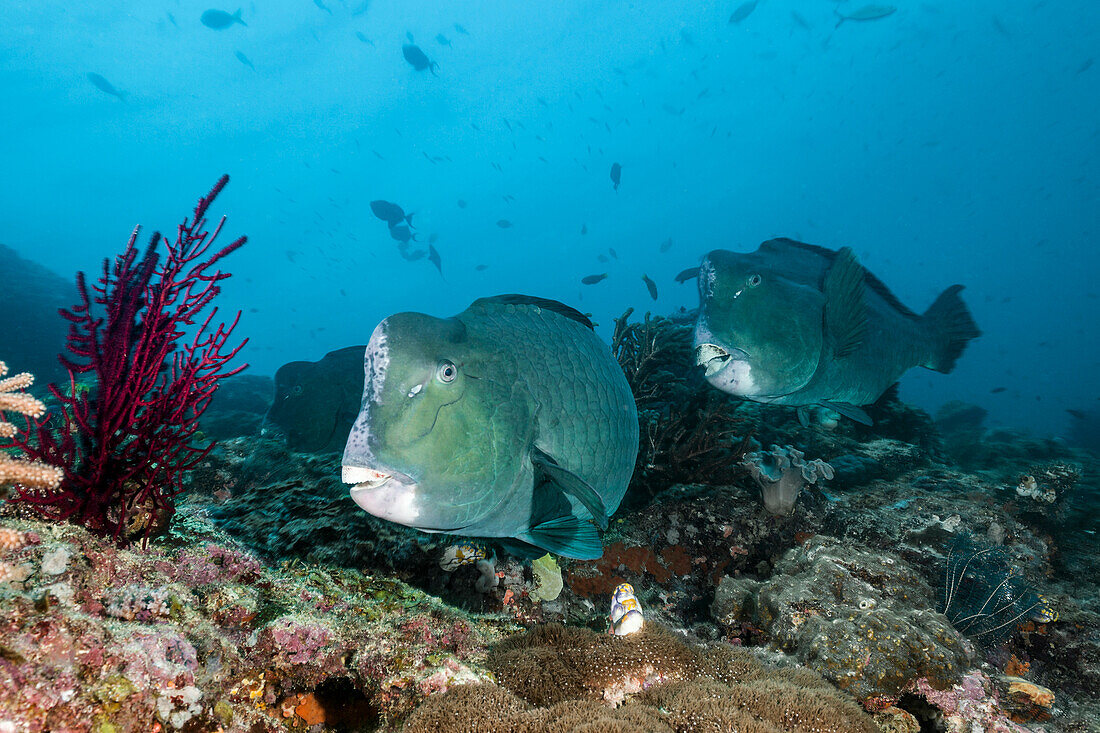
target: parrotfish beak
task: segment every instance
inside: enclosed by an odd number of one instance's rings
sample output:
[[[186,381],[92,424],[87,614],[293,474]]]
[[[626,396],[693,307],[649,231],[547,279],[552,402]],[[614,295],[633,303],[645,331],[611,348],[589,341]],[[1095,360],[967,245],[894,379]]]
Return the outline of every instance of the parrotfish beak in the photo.
[[[346,484],[351,484],[350,493],[352,500],[361,508],[374,516],[407,526],[416,527],[421,513],[417,501],[417,484],[410,476],[397,472],[384,472],[371,468],[348,465],[343,465],[342,470],[342,481]]]
[[[731,357],[730,352],[723,348],[713,343],[702,343],[695,350],[696,365],[705,367],[705,377],[710,377],[725,367]]]
[[[737,348],[730,350],[709,342],[705,342],[696,347],[695,354],[696,364],[705,368],[704,376],[707,381],[717,388],[728,393],[738,395],[752,394],[755,385],[747,352]]]

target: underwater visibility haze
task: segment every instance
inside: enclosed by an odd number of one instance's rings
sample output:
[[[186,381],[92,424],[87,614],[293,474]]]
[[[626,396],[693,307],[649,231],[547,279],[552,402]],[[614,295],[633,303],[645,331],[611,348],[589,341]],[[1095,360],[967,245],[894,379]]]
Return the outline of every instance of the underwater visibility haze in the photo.
[[[1095,335],[1100,292],[1100,11],[1092,1],[780,0],[513,3],[364,0],[259,0],[223,6],[207,0],[14,0],[0,10],[0,565],[0,731],[565,730],[1100,731],[1100,342]]]

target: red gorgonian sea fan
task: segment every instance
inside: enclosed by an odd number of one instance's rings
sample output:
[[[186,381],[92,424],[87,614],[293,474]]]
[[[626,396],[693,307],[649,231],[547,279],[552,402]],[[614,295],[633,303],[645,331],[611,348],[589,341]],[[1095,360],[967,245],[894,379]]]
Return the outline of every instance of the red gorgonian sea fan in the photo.
[[[123,543],[164,531],[174,511],[173,498],[182,491],[184,474],[202,461],[214,446],[197,447],[192,442],[202,415],[221,381],[247,367],[226,368],[248,339],[227,350],[226,344],[241,316],[210,329],[218,308],[208,307],[221,290],[219,283],[231,275],[215,268],[219,261],[245,243],[245,236],[208,255],[225,221],[224,216],[211,233],[205,230],[207,209],[229,181],[224,175],[207,195],[199,200],[192,219],[180,223],[174,244],[155,232],[141,257],[136,244],[141,226],[134,229],[124,251],[112,261],[105,258],[101,277],[89,289],[83,271],[76,276],[81,303],[60,313],[71,323],[66,355],[60,358],[71,374],[66,390],[50,384],[50,391],[61,405],[60,414],[34,423],[28,437],[9,444],[31,457],[65,469],[59,490],[46,492],[17,487],[14,501],[31,506],[47,518],[72,521]],[[93,373],[96,382],[90,390],[79,388],[77,374]],[[158,250],[163,241],[169,251],[162,264]]]

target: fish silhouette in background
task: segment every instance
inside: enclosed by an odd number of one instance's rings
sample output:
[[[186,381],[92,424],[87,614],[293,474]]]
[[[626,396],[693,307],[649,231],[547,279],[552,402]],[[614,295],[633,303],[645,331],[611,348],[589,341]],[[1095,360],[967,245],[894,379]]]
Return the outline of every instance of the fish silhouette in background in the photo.
[[[612,164],[610,171],[610,178],[613,183],[613,189],[617,192],[621,181],[621,175],[622,167],[618,162]]]
[[[98,73],[90,72],[85,75],[89,82],[99,90],[104,93],[115,97],[121,101],[125,101],[125,93],[120,91],[104,77]]]
[[[224,30],[236,24],[247,26],[241,17],[241,9],[239,9],[232,15],[224,11],[215,9],[209,9],[202,13],[200,19],[201,23],[209,28],[216,30]]]
[[[281,366],[275,373],[275,397],[264,421],[269,428],[275,426],[285,436],[289,450],[300,452],[338,452],[343,449],[348,434],[359,412],[363,383],[363,346],[352,346],[327,353],[320,361],[293,361]]]
[[[434,76],[438,76],[435,71],[438,67],[438,64],[428,58],[426,54],[416,45],[412,43],[407,43],[402,46],[402,53],[405,60],[417,71],[429,70]]]

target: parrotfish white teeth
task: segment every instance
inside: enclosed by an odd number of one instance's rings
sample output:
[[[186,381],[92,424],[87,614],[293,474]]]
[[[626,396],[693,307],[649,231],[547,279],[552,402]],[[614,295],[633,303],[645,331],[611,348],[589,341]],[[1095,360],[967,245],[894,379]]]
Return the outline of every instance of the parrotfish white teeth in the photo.
[[[382,485],[391,478],[391,475],[368,468],[353,466],[342,466],[342,481],[346,484],[353,484],[355,488],[375,488]]]
[[[634,594],[634,590],[630,584],[620,584],[613,594],[610,614],[611,626],[610,632],[615,635],[622,636],[637,632],[642,628],[644,622],[641,607]]]
[[[461,566],[473,564],[481,560],[486,559],[487,555],[484,550],[470,543],[460,543],[449,547],[445,549],[440,561],[440,568],[446,572],[452,572]]]
[[[705,376],[709,377],[722,369],[730,358],[730,353],[724,349],[712,343],[704,343],[696,348],[696,364],[706,366]]]

